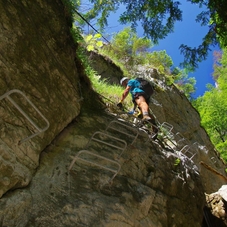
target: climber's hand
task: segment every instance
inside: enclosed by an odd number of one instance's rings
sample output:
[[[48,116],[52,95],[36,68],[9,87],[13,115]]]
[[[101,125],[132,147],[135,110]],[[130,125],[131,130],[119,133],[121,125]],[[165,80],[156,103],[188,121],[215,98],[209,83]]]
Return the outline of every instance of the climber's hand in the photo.
[[[119,109],[123,110],[123,106],[122,102],[119,102],[117,105],[118,108],[119,106]]]

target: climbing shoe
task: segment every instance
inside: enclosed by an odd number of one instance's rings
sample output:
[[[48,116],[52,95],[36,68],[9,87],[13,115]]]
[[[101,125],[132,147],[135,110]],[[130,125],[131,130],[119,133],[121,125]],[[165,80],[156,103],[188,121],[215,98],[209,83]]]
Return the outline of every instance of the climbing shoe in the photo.
[[[153,120],[147,115],[145,115],[142,120],[142,122],[149,121]],[[152,122],[151,121],[151,123],[152,123]]]
[[[153,131],[156,135],[157,138],[158,131],[158,127],[155,121],[155,119],[153,119],[147,115],[145,115],[142,120],[143,123],[148,122],[152,125],[152,129]]]

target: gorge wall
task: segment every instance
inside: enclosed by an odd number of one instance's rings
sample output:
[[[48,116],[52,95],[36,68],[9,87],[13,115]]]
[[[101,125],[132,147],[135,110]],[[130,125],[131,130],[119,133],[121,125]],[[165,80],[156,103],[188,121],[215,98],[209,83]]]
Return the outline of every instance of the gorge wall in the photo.
[[[145,132],[140,131],[135,141],[129,136],[116,132],[107,133],[106,129],[110,122],[115,123],[120,131],[128,131],[134,136],[134,126],[130,123],[127,115],[120,113],[114,114],[102,104],[97,95],[92,91],[80,61],[76,56],[77,48],[73,41],[70,31],[71,23],[66,9],[60,0],[35,0],[30,3],[23,1],[4,1],[0,3],[1,14],[0,33],[0,93],[0,155],[0,225],[5,227],[24,226],[103,226],[112,227],[147,226],[156,227],[201,226],[203,219],[203,209],[205,205],[205,193],[215,192],[226,182],[225,165],[218,155],[205,131],[201,126],[199,114],[191,105],[185,96],[173,86],[166,86],[164,78],[150,70],[150,76],[163,88],[154,94],[150,107],[160,124],[166,122],[172,125],[174,134],[180,133],[185,139],[181,147],[190,146],[190,154],[179,153],[181,148],[172,146],[169,141],[152,141]],[[107,169],[93,166],[77,160],[69,172],[69,167],[76,154],[82,150],[89,150],[93,154],[108,158],[99,160],[100,165],[110,167]],[[88,144],[95,132],[99,132],[100,140],[110,139],[110,134],[120,147],[123,139],[127,145],[122,154],[114,148],[106,149],[101,143]],[[86,160],[97,156],[84,153]],[[114,176],[117,162],[121,167]],[[102,67],[103,59],[100,68],[108,69],[112,64]],[[110,82],[117,82],[119,78],[112,78]],[[116,123],[118,119],[127,126]],[[120,70],[117,75],[122,75]],[[207,166],[216,171],[211,171]]]
[[[79,91],[79,78],[77,68],[74,60],[75,56],[75,46],[72,39],[66,18],[63,5],[61,1],[35,1],[31,3],[24,1],[1,1],[0,5],[1,11],[1,20],[0,27],[1,31],[0,40],[0,46],[1,50],[0,59],[1,70],[0,83],[1,98],[0,102],[1,128],[1,163],[0,170],[1,174],[0,191],[0,197],[8,190],[12,188],[23,187],[29,184],[35,169],[38,167],[40,154],[43,149],[79,114],[81,106],[80,100],[82,96]],[[20,106],[26,115],[34,122],[38,129],[28,121],[10,101],[8,97],[12,98],[15,103]],[[19,141],[48,127],[46,131],[31,139],[18,145]],[[34,109],[33,104],[40,111],[41,115]],[[12,91],[12,93],[5,97],[4,94]]]

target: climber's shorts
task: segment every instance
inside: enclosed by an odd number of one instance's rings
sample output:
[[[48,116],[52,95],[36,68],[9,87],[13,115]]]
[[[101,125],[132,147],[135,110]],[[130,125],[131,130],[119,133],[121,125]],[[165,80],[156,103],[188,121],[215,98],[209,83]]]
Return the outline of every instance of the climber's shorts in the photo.
[[[135,100],[140,98],[139,97],[139,96],[143,96],[147,104],[149,105],[150,99],[150,97],[147,97],[145,93],[139,92],[141,93],[135,93],[133,96],[133,100],[132,100],[134,104],[135,102]]]

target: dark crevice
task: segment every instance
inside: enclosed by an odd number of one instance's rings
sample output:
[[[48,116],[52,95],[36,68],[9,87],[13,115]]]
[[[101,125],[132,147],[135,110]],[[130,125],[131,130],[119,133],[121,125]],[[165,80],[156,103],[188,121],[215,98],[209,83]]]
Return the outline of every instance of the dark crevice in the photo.
[[[222,220],[214,216],[211,212],[209,208],[205,206],[203,210],[203,215],[204,213],[202,225],[201,227],[226,227],[226,226]]]

